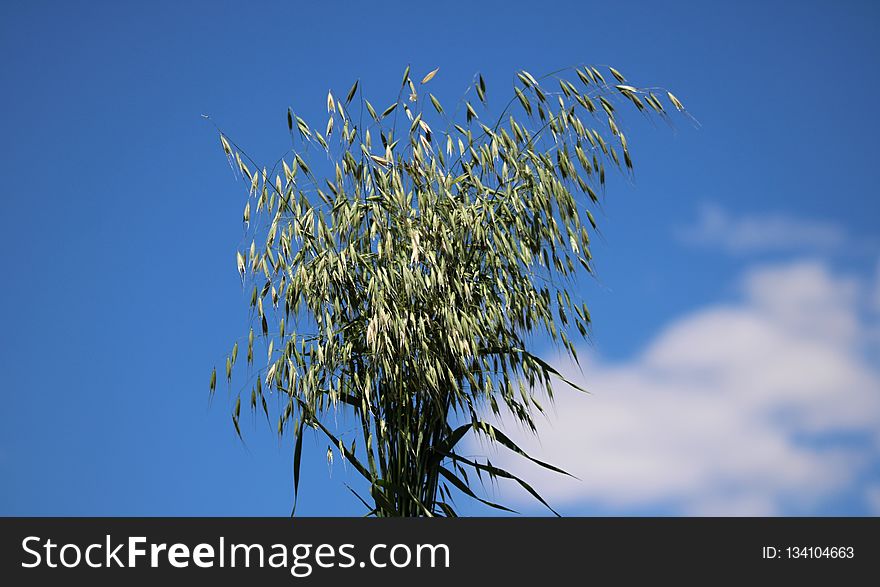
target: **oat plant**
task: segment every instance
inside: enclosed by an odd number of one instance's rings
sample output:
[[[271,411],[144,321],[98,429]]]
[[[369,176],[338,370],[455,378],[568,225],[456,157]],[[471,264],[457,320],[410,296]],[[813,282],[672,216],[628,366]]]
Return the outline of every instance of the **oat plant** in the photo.
[[[511,509],[486,499],[484,482],[502,479],[515,483],[550,508],[526,480],[461,450],[466,435],[477,435],[542,467],[564,474],[559,468],[530,457],[485,417],[503,413],[535,432],[534,418],[552,398],[552,382],[564,379],[553,366],[529,350],[536,336],[546,336],[577,361],[574,338],[589,336],[591,316],[572,285],[579,272],[592,273],[590,243],[597,226],[593,212],[612,167],[631,174],[631,152],[618,115],[623,109],[663,119],[684,107],[670,92],[633,86],[615,68],[582,66],[536,78],[524,70],[516,74],[511,92],[494,114],[488,106],[485,79],[478,74],[457,107],[450,111],[428,90],[437,70],[415,79],[407,67],[394,101],[370,103],[357,81],[346,93],[326,95],[327,120],[315,128],[288,109],[287,124],[294,146],[273,168],[260,167],[222,130],[219,140],[231,166],[250,188],[243,215],[248,244],[237,255],[237,267],[249,295],[253,327],[230,351],[224,371],[229,383],[243,347],[248,375],[235,402],[232,419],[239,437],[242,399],[271,421],[279,436],[293,435],[294,492],[298,491],[304,434],[311,429],[328,439],[328,458],[343,458],[367,482],[369,495],[352,490],[373,516],[455,516],[454,497],[466,496],[503,511]],[[212,394],[217,386],[216,368],[209,382]]]

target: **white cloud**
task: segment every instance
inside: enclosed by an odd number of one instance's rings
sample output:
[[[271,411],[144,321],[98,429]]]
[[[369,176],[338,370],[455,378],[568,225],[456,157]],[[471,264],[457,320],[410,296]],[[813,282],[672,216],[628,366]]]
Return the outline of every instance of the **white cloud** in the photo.
[[[710,204],[702,206],[697,224],[678,230],[678,235],[685,243],[720,247],[730,253],[751,253],[769,251],[834,251],[851,244],[847,234],[841,226],[830,222],[802,219],[780,214],[734,217],[717,205]]]
[[[765,515],[789,511],[810,512],[837,492],[856,487],[865,466],[880,459],[880,370],[867,356],[869,325],[863,315],[867,286],[854,279],[833,274],[823,262],[807,261],[782,266],[755,268],[744,274],[740,303],[707,307],[683,317],[658,334],[643,352],[629,361],[613,365],[592,355],[584,362],[583,375],[569,366],[568,376],[593,392],[588,397],[568,389],[558,389],[554,416],[540,428],[539,440],[525,433],[512,433],[523,448],[574,473],[580,482],[524,464],[503,451],[490,458],[533,481],[546,498],[563,508],[589,504],[624,511],[662,508],[693,515]],[[841,434],[861,436],[865,441],[842,443],[827,440]]]

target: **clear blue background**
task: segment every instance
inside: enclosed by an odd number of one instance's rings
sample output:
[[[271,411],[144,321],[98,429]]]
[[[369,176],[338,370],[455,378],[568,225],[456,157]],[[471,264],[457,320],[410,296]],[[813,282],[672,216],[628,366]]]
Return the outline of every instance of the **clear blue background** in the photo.
[[[263,420],[244,417],[245,448],[234,435],[224,386],[209,407],[207,383],[212,366],[221,365],[232,340],[247,331],[247,313],[233,258],[240,239],[243,186],[232,177],[206,113],[260,161],[273,161],[288,145],[285,112],[292,104],[305,118],[321,121],[327,88],[343,94],[356,77],[379,104],[390,100],[407,63],[419,75],[440,66],[431,91],[452,102],[480,70],[488,81],[490,101],[506,99],[514,70],[524,68],[536,74],[579,63],[612,64],[638,85],[663,85],[673,89],[702,124],[699,130],[680,119],[674,130],[630,118],[637,180],[613,184],[600,219],[605,237],[596,252],[601,284],[590,286],[595,345],[607,357],[626,357],[664,322],[698,304],[730,295],[727,279],[740,261],[686,248],[674,239],[672,227],[690,220],[705,199],[758,213],[785,207],[839,223],[855,234],[871,235],[880,217],[877,189],[878,3],[870,2],[341,2],[4,2],[0,8],[0,118],[5,258],[0,297],[0,392],[3,400],[0,430],[0,515],[287,515],[292,497],[289,441],[279,444]],[[358,516],[363,509],[340,483],[344,471],[338,463],[328,475],[323,441],[308,447],[299,513]],[[859,505],[837,504],[830,513],[862,513]],[[468,505],[465,513],[488,513]]]

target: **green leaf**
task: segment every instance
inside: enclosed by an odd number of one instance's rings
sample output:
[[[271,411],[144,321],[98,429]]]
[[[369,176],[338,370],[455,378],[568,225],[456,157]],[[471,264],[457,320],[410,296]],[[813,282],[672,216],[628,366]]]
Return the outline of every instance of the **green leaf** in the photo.
[[[381,119],[386,117],[390,114],[397,108],[399,102],[395,102],[387,108],[385,109],[381,115]]]
[[[295,443],[293,459],[294,491],[294,504],[290,515],[294,517],[296,508],[298,496],[298,489],[300,476],[300,472],[302,448],[303,431],[302,426],[302,420],[299,420],[296,425],[294,431]]]
[[[356,80],[349,90],[345,101],[346,105],[350,103],[354,96],[357,90],[359,82],[359,80]]]
[[[483,471],[495,476],[512,480],[516,482],[558,517],[561,517],[558,512],[549,505],[543,497],[526,482],[517,476],[503,469],[487,464],[479,463],[451,453],[448,456],[454,460],[468,465],[479,471]]]
[[[484,422],[479,423],[485,430],[489,431],[493,440],[498,442],[507,448],[534,463],[544,468],[570,477],[577,478],[569,473],[548,463],[541,461],[530,456],[521,449],[502,432],[493,426]],[[476,423],[474,425],[476,430]]]
[[[458,489],[470,497],[486,505],[496,509],[513,513],[517,513],[516,511],[504,506],[484,499],[479,497],[470,489],[466,483],[461,480],[446,468],[441,466],[439,469],[440,474],[454,485]]]

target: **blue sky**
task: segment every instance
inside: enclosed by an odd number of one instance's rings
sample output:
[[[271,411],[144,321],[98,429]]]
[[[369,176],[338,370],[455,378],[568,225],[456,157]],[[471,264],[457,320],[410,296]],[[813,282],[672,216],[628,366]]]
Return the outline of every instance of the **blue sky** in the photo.
[[[243,187],[232,178],[206,114],[260,161],[274,161],[287,146],[286,111],[292,105],[306,119],[322,120],[326,90],[343,93],[357,77],[369,95],[391,98],[407,63],[417,74],[441,67],[431,90],[446,102],[458,96],[478,70],[487,78],[490,100],[506,98],[514,72],[522,67],[536,74],[579,63],[611,64],[639,85],[670,87],[700,122],[698,129],[681,118],[673,129],[627,118],[636,170],[635,182],[613,181],[599,218],[604,237],[594,251],[599,278],[584,284],[595,324],[584,381],[594,390],[593,404],[562,408],[585,419],[560,418],[543,448],[578,471],[585,484],[572,487],[545,480],[542,485],[564,514],[794,513],[875,515],[880,512],[880,329],[880,257],[876,179],[880,42],[876,35],[880,12],[874,2],[557,2],[342,3],[328,2],[3,3],[0,7],[0,126],[3,132],[3,217],[7,219],[7,267],[1,293],[0,386],[5,408],[0,441],[0,515],[286,515],[292,498],[290,448],[258,420],[244,419],[245,448],[232,432],[224,389],[209,406],[206,382],[212,366],[221,364],[232,340],[247,331],[247,313],[233,259],[242,234]],[[325,443],[316,441],[307,451],[299,512],[309,515],[359,515],[362,508],[340,483],[347,475],[339,461],[328,470]],[[579,454],[552,453],[559,436],[582,442]],[[581,428],[600,417],[616,426],[583,436]],[[751,378],[733,376],[756,365]],[[523,512],[542,513],[524,502]]]

